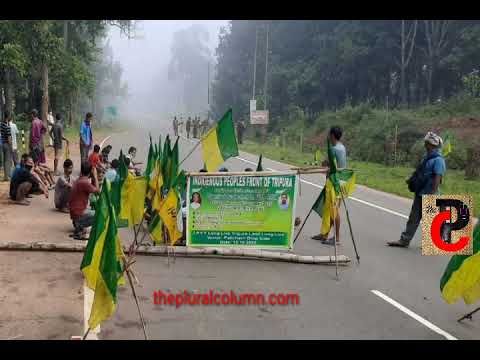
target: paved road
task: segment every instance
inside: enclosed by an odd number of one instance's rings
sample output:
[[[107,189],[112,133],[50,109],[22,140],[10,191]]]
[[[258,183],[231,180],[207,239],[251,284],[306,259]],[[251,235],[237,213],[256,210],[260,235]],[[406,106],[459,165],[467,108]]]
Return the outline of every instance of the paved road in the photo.
[[[359,267],[354,261],[347,267],[340,267],[340,281],[335,281],[335,267],[245,260],[177,258],[175,264],[167,265],[167,259],[162,257],[140,257],[134,268],[141,281],[139,289],[142,309],[145,313],[150,338],[155,339],[425,339],[480,339],[480,319],[458,325],[455,319],[472,309],[463,304],[447,305],[440,297],[439,280],[449,259],[442,257],[423,257],[420,252],[420,233],[409,249],[390,248],[385,246],[386,241],[398,238],[406,220],[411,202],[405,199],[358,186],[353,198],[347,201],[361,258]],[[179,307],[153,305],[153,292],[158,289],[175,292],[185,290],[204,292],[213,289],[249,292],[297,292],[300,296],[300,306],[185,306]],[[143,335],[138,320],[137,310],[128,289],[121,289],[119,299],[119,307],[116,315],[102,326],[100,339],[141,339]],[[310,235],[319,233],[320,219],[312,214],[295,246],[295,253],[322,255],[333,254],[333,248],[310,239]],[[325,178],[320,175],[302,176],[301,193],[297,206],[297,215],[304,218],[321,189]],[[146,133],[138,132],[112,136],[110,140],[116,154],[122,145],[124,152],[130,144],[137,146],[139,159],[146,158],[148,146]],[[255,165],[258,157],[241,152],[239,158],[227,160],[226,166],[232,171],[239,171]],[[341,232],[342,244],[340,252],[354,259],[353,247],[348,235],[348,227],[343,223]],[[203,166],[199,149],[182,166],[189,171],[197,170]],[[263,158],[264,167],[276,170],[288,169],[287,165]],[[191,140],[181,139],[181,155],[185,155],[195,145]],[[156,138],[161,130],[156,128],[151,134]]]

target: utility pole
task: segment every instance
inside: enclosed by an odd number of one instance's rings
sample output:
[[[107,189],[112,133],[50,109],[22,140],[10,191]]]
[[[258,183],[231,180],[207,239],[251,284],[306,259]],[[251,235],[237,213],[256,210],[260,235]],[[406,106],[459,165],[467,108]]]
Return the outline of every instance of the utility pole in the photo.
[[[253,79],[252,94],[252,100],[255,100],[255,94],[256,76],[256,62],[257,56],[258,38],[258,27],[256,27],[255,34],[255,42],[254,61]]]
[[[210,61],[208,61],[208,65],[207,80],[208,84],[207,85],[207,99],[208,109],[207,122],[210,123],[210,101],[209,103],[210,95]]]
[[[269,25],[267,22],[266,29],[266,51],[265,75],[264,94],[264,110],[267,110],[267,81],[268,67],[268,63],[269,43]]]

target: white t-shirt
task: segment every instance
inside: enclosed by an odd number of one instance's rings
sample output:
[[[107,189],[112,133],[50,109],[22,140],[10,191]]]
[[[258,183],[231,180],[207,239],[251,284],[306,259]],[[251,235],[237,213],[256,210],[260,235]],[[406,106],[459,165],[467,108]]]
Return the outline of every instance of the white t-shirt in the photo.
[[[17,125],[12,122],[10,122],[11,135],[12,141],[12,146],[13,150],[17,150],[17,135],[19,131],[18,130]]]

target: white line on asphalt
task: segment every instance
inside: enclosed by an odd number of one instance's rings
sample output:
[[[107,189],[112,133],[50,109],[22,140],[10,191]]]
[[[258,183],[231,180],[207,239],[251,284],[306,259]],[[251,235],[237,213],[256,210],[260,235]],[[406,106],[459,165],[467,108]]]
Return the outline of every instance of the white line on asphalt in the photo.
[[[102,140],[99,146],[101,147],[99,148],[103,148],[103,144],[112,136],[108,136]]]
[[[377,209],[388,213],[394,215],[401,217],[408,220],[408,216],[387,208],[359,199],[351,196],[349,199],[360,203]],[[319,185],[302,179],[301,178],[301,182],[316,187],[322,190],[322,186]],[[234,158],[256,166],[257,164],[249,160],[240,157],[236,157]],[[195,143],[195,141],[186,138],[182,136],[179,136],[187,140],[188,140],[193,143]],[[272,171],[278,171],[276,170],[271,168],[267,168],[267,170]]]
[[[448,340],[459,340],[453,336],[430,322],[407,308],[391,298],[377,290],[371,290],[371,292],[397,308],[403,312],[416,320],[433,331],[444,337]]]

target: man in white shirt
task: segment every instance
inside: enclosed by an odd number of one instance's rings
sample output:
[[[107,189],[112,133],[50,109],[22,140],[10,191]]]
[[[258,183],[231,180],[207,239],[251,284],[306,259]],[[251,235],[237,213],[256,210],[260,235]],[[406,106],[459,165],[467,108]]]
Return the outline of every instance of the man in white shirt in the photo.
[[[9,123],[11,131],[12,149],[12,159],[15,167],[18,163],[17,142],[17,134],[19,133],[18,129],[16,125],[10,117],[10,121]]]
[[[54,118],[52,112],[53,111],[50,111],[47,116],[48,128],[48,134],[50,134],[49,138],[49,142],[50,146],[53,146],[53,139],[51,134],[51,130],[52,128],[55,124]]]

